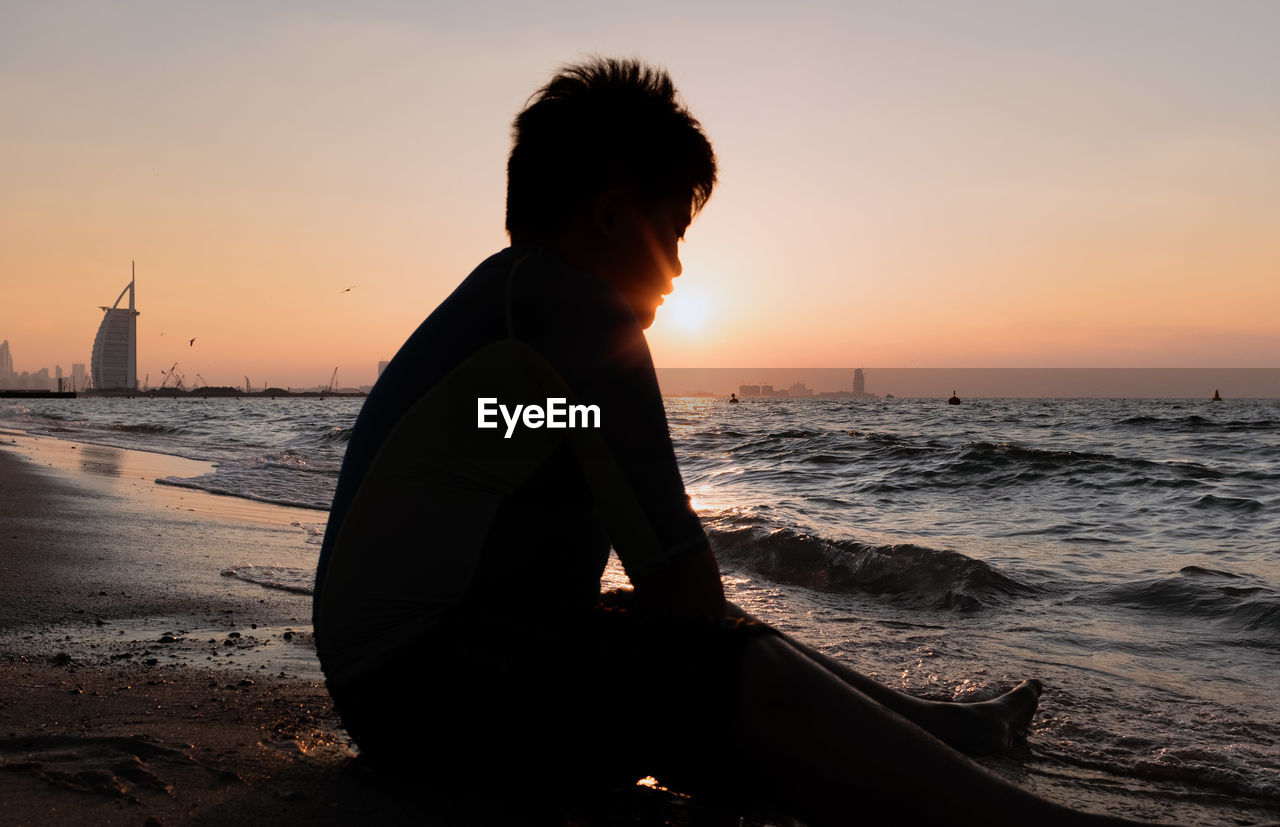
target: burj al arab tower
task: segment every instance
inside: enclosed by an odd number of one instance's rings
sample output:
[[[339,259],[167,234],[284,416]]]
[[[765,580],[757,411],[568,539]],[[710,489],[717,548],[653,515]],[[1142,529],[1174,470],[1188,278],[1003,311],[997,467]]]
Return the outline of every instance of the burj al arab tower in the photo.
[[[135,273],[131,268],[131,280],[118,297],[112,307],[101,307],[105,314],[96,334],[92,351],[91,372],[93,386],[98,389],[137,389],[136,365],[137,357],[137,334],[136,319],[139,313],[135,308]],[[119,306],[127,292],[129,305],[125,309]]]

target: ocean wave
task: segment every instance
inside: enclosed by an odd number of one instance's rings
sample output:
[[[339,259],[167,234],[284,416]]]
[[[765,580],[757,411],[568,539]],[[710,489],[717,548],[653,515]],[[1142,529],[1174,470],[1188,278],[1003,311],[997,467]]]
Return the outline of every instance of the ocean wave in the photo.
[[[175,426],[152,423],[113,423],[99,426],[104,430],[114,432],[145,435],[179,435],[189,432],[186,428]]]
[[[1171,577],[1152,579],[1104,588],[1101,599],[1121,606],[1163,614],[1212,621],[1227,625],[1239,631],[1280,633],[1280,593],[1267,586],[1253,584],[1252,579],[1228,572],[1196,566],[1187,566]]]
[[[709,535],[718,558],[728,564],[754,572],[775,581],[822,591],[894,595],[911,605],[925,608],[975,611],[1018,596],[1036,593],[1038,589],[1008,576],[987,563],[953,551],[908,544],[878,546],[811,535],[785,527],[769,527],[764,520],[737,515],[730,526],[711,524]]]
[[[1211,748],[1189,747],[1160,749],[1150,756],[1137,761],[1130,767],[1120,766],[1121,770],[1153,781],[1168,781],[1194,788],[1218,790],[1234,798],[1253,799],[1262,802],[1275,800],[1280,793],[1280,772],[1273,768],[1253,767],[1251,772],[1242,771],[1239,767],[1241,749],[1232,746]]]
[[[173,476],[155,479],[156,484],[202,491],[214,495],[234,497],[270,504],[315,510],[327,511],[331,505],[333,486],[313,486],[305,488],[295,485],[273,485],[271,480],[258,476],[224,474],[216,473],[189,478]]]
[[[273,565],[260,565],[246,564],[227,568],[221,572],[221,576],[234,578],[272,589],[299,594],[309,595],[314,593],[315,570],[311,569],[304,569]]]
[[[1070,450],[1059,450],[1029,447],[1012,442],[970,441],[958,446],[915,443],[898,435],[870,433],[863,435],[863,439],[877,447],[877,453],[872,456],[879,459],[878,453],[886,451],[894,459],[931,453],[940,459],[941,469],[965,475],[978,475],[1011,468],[1050,471],[1090,464],[1113,468],[1127,464],[1150,465],[1148,461],[1125,459],[1111,455]]]
[[[843,467],[847,465],[849,461],[848,457],[834,454],[820,453],[815,453],[801,457],[799,462],[803,465],[826,466],[839,466]]]
[[[291,447],[306,448],[326,448],[332,446],[344,446],[350,441],[352,428],[333,426],[313,431],[309,431],[290,438],[287,444]]]
[[[802,449],[795,443],[813,440],[829,435],[824,431],[796,428],[744,437],[742,441],[731,449],[735,454],[772,456],[787,455]],[[808,449],[813,446],[803,446]]]
[[[1190,415],[1167,417],[1144,415],[1131,416],[1120,420],[1116,423],[1118,427],[1146,430],[1169,431],[1181,433],[1188,432],[1218,431],[1225,433],[1233,433],[1274,430],[1280,422],[1272,419],[1243,420],[1239,419],[1219,420],[1195,414]]]
[[[1026,447],[1012,442],[995,443],[977,441],[967,443],[954,451],[947,468],[962,473],[983,473],[1010,468],[1049,472],[1069,467],[1084,465],[1106,466],[1111,468],[1131,461],[1109,455],[1070,450],[1058,450]]]
[[[1250,498],[1218,496],[1212,494],[1208,494],[1201,497],[1195,502],[1194,507],[1204,509],[1219,509],[1239,513],[1252,513],[1262,510],[1264,506],[1261,502]]]
[[[1157,465],[1144,460],[1121,458],[1107,454],[1028,447],[1010,442],[973,441],[954,446],[913,444],[899,437],[869,435],[865,438],[876,446],[867,459],[893,471],[889,477],[868,477],[862,490],[892,492],[918,489],[999,488],[1071,475],[1073,485],[1100,487],[1124,480],[1156,478],[1164,473]]]
[[[703,436],[725,439],[745,439],[749,437],[749,434],[735,429],[721,427],[719,428],[707,428],[704,432]]]
[[[847,436],[861,437],[871,447],[873,459],[882,460],[911,460],[924,455],[937,453],[940,449],[935,445],[926,445],[915,443],[908,439],[895,434],[873,432],[862,434],[856,431],[846,431]]]
[[[1280,794],[1280,770],[1263,751],[1244,743],[1157,746],[1161,741],[1130,735],[1099,739],[1100,733],[1060,726],[1042,731],[1042,735],[1068,735],[1070,748],[1042,743],[1037,747],[1040,754],[1070,768],[1069,774],[1096,773],[1105,778],[1157,783],[1180,788],[1184,796],[1197,798],[1223,806],[1258,806],[1271,809]],[[1238,820],[1234,823],[1256,823]]]
[[[25,418],[31,413],[31,409],[27,406],[6,400],[0,400],[0,420],[19,419]]]
[[[973,441],[953,446],[910,444],[899,438],[876,437],[877,448],[867,459],[893,471],[889,476],[868,476],[863,491],[898,492],[923,488],[944,490],[971,487],[986,489],[1025,485],[1044,481],[1076,488],[1102,489],[1165,488],[1192,488],[1225,479],[1223,472],[1205,464],[1191,461],[1163,462],[1099,452],[1030,447],[1012,442]],[[1201,507],[1242,506],[1209,499]]]
[[[297,453],[286,451],[286,452],[266,454],[254,457],[248,461],[243,461],[237,464],[245,468],[253,468],[276,469],[299,473],[336,476],[338,469],[326,463],[319,462],[320,458],[314,456],[310,457]]]
[[[823,435],[822,431],[800,428],[793,428],[780,431],[767,433],[759,438],[759,441],[774,441],[792,439],[807,439]]]

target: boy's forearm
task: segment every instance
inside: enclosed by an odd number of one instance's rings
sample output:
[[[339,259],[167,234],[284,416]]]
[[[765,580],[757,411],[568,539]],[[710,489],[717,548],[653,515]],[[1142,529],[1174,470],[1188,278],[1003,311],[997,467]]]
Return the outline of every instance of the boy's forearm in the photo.
[[[704,614],[715,617],[723,617],[726,611],[726,603],[718,566],[710,549],[705,549],[695,554],[682,558],[657,570],[631,578],[638,599],[645,605],[656,610],[687,615]]]

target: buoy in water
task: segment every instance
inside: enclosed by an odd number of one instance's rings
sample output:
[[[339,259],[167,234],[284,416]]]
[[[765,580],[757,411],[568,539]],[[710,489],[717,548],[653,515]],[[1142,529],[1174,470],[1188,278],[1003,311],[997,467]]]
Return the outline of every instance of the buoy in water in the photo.
[[[947,404],[952,405],[957,405],[961,404],[961,401],[957,395],[954,389],[952,396],[947,400]]]

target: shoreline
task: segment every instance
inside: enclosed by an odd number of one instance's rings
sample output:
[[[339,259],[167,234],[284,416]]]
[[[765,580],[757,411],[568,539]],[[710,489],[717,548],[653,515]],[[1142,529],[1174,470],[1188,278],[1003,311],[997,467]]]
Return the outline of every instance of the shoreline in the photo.
[[[256,545],[282,550],[303,541],[288,509],[246,508],[228,498],[154,484],[154,478],[208,465],[165,455],[108,448],[4,431],[0,436],[0,709],[0,776],[8,824],[134,824],[238,820],[329,821],[348,804],[398,815],[364,796],[353,770],[355,758],[330,704],[310,642],[310,599],[221,576],[217,556]],[[280,626],[297,628],[296,642],[256,636]],[[336,784],[340,792],[329,801],[320,791]]]
[[[220,625],[234,632],[235,615],[256,614],[261,625],[310,624],[310,597],[267,588],[222,575],[227,566],[270,562],[313,568],[319,547],[309,544],[304,517],[315,523],[320,514],[156,483],[157,477],[205,473],[211,464],[167,455],[36,436],[0,430],[0,540],[7,550],[0,562],[0,585],[23,586],[0,607],[0,636],[16,624],[54,626],[101,621],[118,624],[133,619],[228,617]]]

